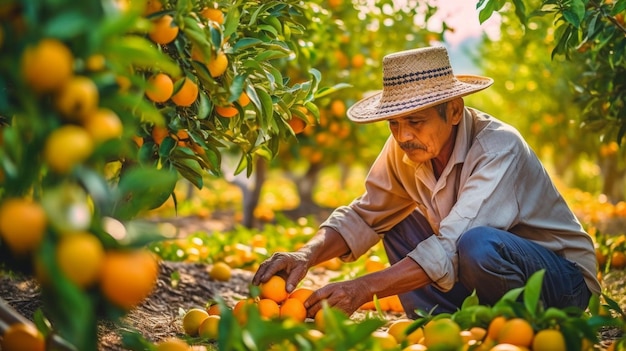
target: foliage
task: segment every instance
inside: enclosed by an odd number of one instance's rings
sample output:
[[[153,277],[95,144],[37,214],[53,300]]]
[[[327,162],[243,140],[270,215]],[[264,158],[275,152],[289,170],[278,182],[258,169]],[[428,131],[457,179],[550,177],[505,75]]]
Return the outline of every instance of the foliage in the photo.
[[[515,0],[511,1],[493,0],[480,0],[476,6],[481,9],[479,17],[482,23],[496,11],[508,11],[513,9],[505,4],[513,4],[515,13],[522,25],[527,26],[533,18],[539,16],[553,16],[554,34],[552,57],[563,56],[581,65],[582,69],[579,75],[570,81],[578,103],[583,109],[580,123],[607,138],[612,138],[620,145],[626,133],[626,87],[622,78],[626,72],[626,44],[624,15],[626,11],[626,1],[622,0],[613,1],[589,0],[553,1],[555,0],[535,1]]]

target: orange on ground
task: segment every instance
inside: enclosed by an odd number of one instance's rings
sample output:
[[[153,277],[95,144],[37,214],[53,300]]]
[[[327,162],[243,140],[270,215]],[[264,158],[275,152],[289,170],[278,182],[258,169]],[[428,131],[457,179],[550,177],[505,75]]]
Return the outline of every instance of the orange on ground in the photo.
[[[171,15],[165,15],[152,21],[152,27],[148,34],[149,38],[156,43],[164,45],[172,42],[177,36],[180,28],[173,23],[174,19]]]
[[[65,119],[72,121],[81,121],[89,114],[97,109],[99,102],[99,94],[97,86],[90,78],[83,76],[76,76],[67,81],[60,89],[55,99],[55,105],[58,111],[63,115]]]
[[[84,121],[83,125],[97,144],[108,140],[120,138],[123,133],[123,125],[118,115],[112,110],[105,108],[99,108],[90,116]]]
[[[537,332],[533,340],[531,349],[534,351],[567,351],[564,335],[558,330],[554,329],[544,329]]]
[[[303,132],[307,125],[305,121],[295,116],[292,116],[287,122],[295,134],[299,134],[299,133]]]
[[[60,240],[56,248],[56,260],[59,268],[70,281],[81,288],[85,288],[93,284],[98,280],[105,254],[105,251],[99,239],[91,233],[85,232],[64,235]]]
[[[91,156],[94,148],[94,144],[91,135],[82,127],[68,124],[55,129],[48,137],[45,143],[43,154],[44,162],[54,171],[58,173],[68,173],[76,165],[83,162]]]
[[[27,47],[21,57],[21,72],[27,84],[37,92],[47,92],[54,91],[60,88],[64,83],[68,81],[73,74],[73,64],[74,58],[72,53],[68,47],[60,41],[55,39],[44,39],[33,46]]]
[[[502,316],[495,316],[491,321],[487,329],[487,337],[491,340],[497,340],[500,331],[502,327],[507,320],[506,317]]]
[[[238,111],[233,105],[225,107],[221,106],[215,106],[215,110],[217,114],[223,117],[227,118],[231,118],[237,115]]]
[[[259,310],[260,316],[269,319],[280,316],[280,308],[278,304],[273,300],[267,298],[263,298],[257,301],[257,306]]]
[[[0,349],[8,351],[16,350],[17,351],[21,350],[36,351],[44,351],[46,348],[46,344],[44,336],[37,328],[32,325],[20,323],[16,323],[9,326],[2,336],[2,340],[0,344]]]
[[[192,336],[197,336],[199,332],[199,328],[203,321],[209,317],[209,314],[203,309],[197,308],[193,308],[188,310],[183,317],[182,322],[183,329],[187,335]]]
[[[0,236],[9,248],[13,252],[19,255],[31,252],[39,246],[44,236],[47,225],[47,216],[42,206],[34,201],[21,198],[8,198],[0,206]]]
[[[190,79],[186,77],[182,78],[183,82],[181,87],[171,98],[174,103],[179,106],[185,107],[189,106],[195,102],[198,96],[198,85]]]
[[[440,347],[457,348],[461,346],[463,342],[460,333],[461,330],[458,324],[449,318],[442,318],[440,319],[432,320],[424,326],[424,345],[430,348]]]
[[[209,274],[211,278],[211,279],[221,281],[226,281],[230,280],[232,272],[231,267],[223,261],[219,261],[214,264],[211,268]]]
[[[219,325],[221,318],[219,315],[210,315],[204,319],[198,328],[198,336],[210,340],[217,340],[219,333]]]
[[[183,340],[179,338],[175,337],[171,337],[156,344],[156,351],[188,351],[192,348]]]
[[[528,349],[527,348],[507,343],[499,343],[490,348],[489,351],[528,351]]]
[[[289,294],[286,289],[286,283],[284,279],[277,275],[273,275],[270,279],[263,283],[259,285],[261,298],[268,298],[273,300],[278,303],[282,302],[287,298]]]
[[[386,265],[380,257],[376,255],[372,255],[368,257],[367,258],[364,264],[365,270],[368,273],[370,273],[382,270],[386,268]]]
[[[239,300],[233,308],[233,315],[240,325],[245,325],[247,322],[247,318],[248,312],[250,307],[255,307],[255,303],[253,299],[249,298],[247,299]]]
[[[513,318],[506,321],[501,327],[496,340],[500,343],[511,344],[524,347],[530,347],[534,336],[534,331],[530,323],[526,320],[522,318]]]
[[[228,64],[228,59],[225,53],[220,50],[216,55],[212,56],[210,61],[206,64],[211,76],[215,78],[220,76],[226,71]]]
[[[428,350],[427,347],[422,344],[411,344],[402,349],[402,351],[426,351]]]
[[[100,286],[103,293],[106,298],[113,303],[125,309],[130,309],[136,306],[144,300],[153,290],[157,281],[159,270],[159,265],[157,260],[153,254],[147,250],[141,249],[132,251],[108,251],[105,257],[103,264],[100,281]]]
[[[323,332],[325,331],[325,326],[326,326],[324,314],[324,309],[322,308],[315,313],[314,318],[314,324],[317,329]]]
[[[397,349],[398,343],[394,337],[388,333],[384,331],[377,330],[373,332],[372,331],[371,337],[375,340],[382,350],[393,350]]]
[[[280,306],[280,318],[289,318],[293,319],[298,322],[302,322],[306,319],[307,311],[303,304],[300,300],[293,298],[287,298]]]
[[[201,10],[200,15],[204,18],[213,21],[217,23],[222,24],[224,23],[224,14],[221,10],[213,8],[206,7]]]
[[[308,297],[312,295],[314,291],[313,289],[305,287],[300,287],[295,289],[289,294],[288,298],[294,298],[300,300],[303,304],[308,298]]]
[[[391,323],[391,324],[386,331],[396,339],[398,343],[402,343],[406,339],[408,343],[413,344],[418,343],[422,339],[423,335],[423,328],[418,328],[409,334],[406,334],[408,327],[412,325],[414,322],[413,320],[406,318],[401,318]]]
[[[174,89],[174,85],[172,80],[167,74],[163,73],[159,73],[152,76],[148,79],[147,85],[145,93],[148,98],[152,101],[158,103],[163,103],[170,99],[173,93]]]
[[[207,313],[210,315],[221,315],[220,305],[217,303],[210,303],[206,308]]]
[[[621,251],[614,251],[611,256],[611,267],[617,269],[621,269],[625,267],[626,267],[626,253],[625,253]]]

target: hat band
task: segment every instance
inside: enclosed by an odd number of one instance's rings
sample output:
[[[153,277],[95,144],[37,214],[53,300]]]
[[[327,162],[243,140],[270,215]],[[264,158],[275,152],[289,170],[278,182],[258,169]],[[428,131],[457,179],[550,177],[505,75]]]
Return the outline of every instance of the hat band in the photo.
[[[405,74],[398,76],[383,78],[383,86],[388,87],[395,86],[408,83],[413,83],[430,79],[453,75],[452,69],[449,65],[448,67],[444,67],[435,69]]]
[[[472,87],[460,85],[458,85],[453,88],[448,90],[431,94],[424,97],[420,97],[398,102],[385,102],[381,101],[379,107],[380,114],[393,114],[397,112],[408,111],[421,106],[426,106],[431,104],[434,102],[442,102],[463,94],[464,92],[472,90]]]

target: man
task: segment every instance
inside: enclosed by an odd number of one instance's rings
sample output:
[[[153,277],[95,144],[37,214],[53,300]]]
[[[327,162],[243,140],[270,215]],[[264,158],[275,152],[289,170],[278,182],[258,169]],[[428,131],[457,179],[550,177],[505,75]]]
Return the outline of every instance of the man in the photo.
[[[407,315],[415,319],[417,309],[438,313],[455,311],[474,289],[481,303],[491,305],[511,289],[524,286],[534,272],[545,269],[541,298],[545,306],[586,308],[591,295],[600,293],[593,242],[557,191],[537,157],[514,128],[482,112],[465,106],[462,97],[489,87],[493,82],[491,78],[453,74],[446,49],[442,47],[429,47],[387,55],[383,61],[383,91],[355,103],[346,113],[353,122],[364,123],[387,120],[392,133],[367,176],[365,193],[350,204],[336,209],[304,247],[293,253],[277,253],[261,264],[252,282],[258,285],[277,273],[286,278],[288,291],[292,290],[312,266],[334,257],[348,261],[355,260],[382,239],[391,267],[347,281],[332,283],[317,290],[305,303],[309,316],[314,316],[324,300],[349,315],[374,296],[381,297],[398,294]]]

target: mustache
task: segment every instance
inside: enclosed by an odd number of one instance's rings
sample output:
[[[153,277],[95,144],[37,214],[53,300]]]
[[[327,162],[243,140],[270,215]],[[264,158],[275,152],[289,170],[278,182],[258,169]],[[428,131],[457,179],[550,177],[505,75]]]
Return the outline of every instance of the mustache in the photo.
[[[426,147],[423,145],[417,143],[411,142],[403,142],[399,143],[400,148],[405,151],[418,150],[426,150]]]

